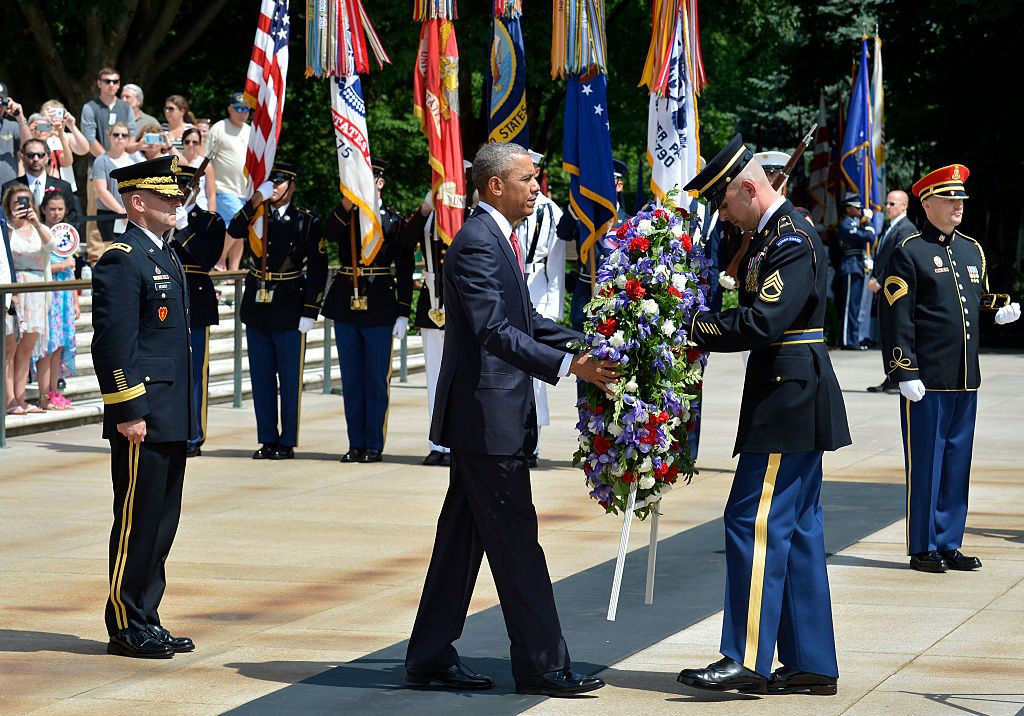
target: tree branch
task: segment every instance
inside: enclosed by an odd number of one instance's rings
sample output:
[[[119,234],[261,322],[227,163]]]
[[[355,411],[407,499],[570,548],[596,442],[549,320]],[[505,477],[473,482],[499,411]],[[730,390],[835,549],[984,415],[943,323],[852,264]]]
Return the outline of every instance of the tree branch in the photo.
[[[162,43],[167,37],[171,27],[180,9],[181,0],[170,0],[160,3],[155,3],[150,0],[143,0],[141,12],[142,24],[148,28],[146,35],[148,41],[136,46],[134,52],[126,53],[124,59],[125,65],[135,67],[136,76],[146,84],[153,59]],[[156,16],[156,20],[149,20],[152,16]]]
[[[149,65],[152,69],[147,77],[150,81],[161,74],[169,68],[187,51],[195,44],[229,0],[210,0],[207,4],[204,12],[181,34],[176,36],[174,43],[160,53],[160,59]]]
[[[99,59],[103,64],[110,63],[115,63],[119,60],[129,32],[138,9],[139,0],[120,0],[124,8],[114,14],[114,19],[108,23],[109,27],[101,35],[106,41],[105,55]]]
[[[19,0],[19,5],[28,25],[28,29],[38,50],[44,61],[43,65],[45,74],[52,79],[63,96],[70,97],[75,95],[74,88],[75,83],[70,76],[61,56],[57,51],[56,44],[47,21],[45,11],[38,0]]]

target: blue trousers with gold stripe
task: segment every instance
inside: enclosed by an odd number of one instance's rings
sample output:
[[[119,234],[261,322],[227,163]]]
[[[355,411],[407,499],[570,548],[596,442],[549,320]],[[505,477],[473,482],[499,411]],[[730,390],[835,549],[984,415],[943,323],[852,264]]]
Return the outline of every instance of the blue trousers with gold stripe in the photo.
[[[284,447],[295,447],[298,443],[299,424],[301,404],[302,375],[304,368],[305,336],[297,330],[293,330],[270,333],[247,326],[246,333],[250,375],[259,442],[265,445],[278,445]],[[280,394],[280,412],[278,400]]]
[[[185,441],[160,443],[145,441],[136,446],[119,435],[110,440],[113,490],[113,523],[109,544],[109,564],[110,586],[105,613],[105,620],[109,636],[129,627],[143,628],[148,625],[160,625],[158,608],[166,586],[165,565],[179,522],[185,466]]]
[[[977,407],[977,393],[973,391],[929,392],[916,403],[901,397],[901,411],[907,480],[907,534],[908,554],[937,550],[942,551],[957,549],[962,545],[967,513],[970,471]]]
[[[392,361],[392,326],[362,326],[337,322],[335,326],[335,337],[340,364],[345,414],[350,449],[366,449],[383,450],[389,401],[389,389]]]
[[[200,329],[193,329],[190,334],[193,381],[193,413],[197,421],[196,439],[188,441],[189,447],[200,447],[205,441],[206,436],[207,418],[209,375],[209,342],[210,326]]]
[[[820,496],[822,477],[822,451],[796,453],[741,453],[725,514],[727,573],[726,597],[721,652],[759,674],[769,676],[776,645],[781,663],[800,670],[828,676],[838,676],[824,543],[823,512]]]

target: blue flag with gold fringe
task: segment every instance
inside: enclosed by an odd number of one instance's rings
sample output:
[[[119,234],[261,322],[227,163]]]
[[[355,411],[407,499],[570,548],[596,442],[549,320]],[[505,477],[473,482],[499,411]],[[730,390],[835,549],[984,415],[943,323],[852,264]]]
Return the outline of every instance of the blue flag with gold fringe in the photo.
[[[487,93],[489,109],[488,120],[488,140],[492,142],[514,142],[526,148],[530,148],[526,104],[525,54],[520,22],[520,13],[510,12],[506,14],[495,14],[490,59],[490,71],[487,76]]]
[[[862,41],[861,54],[861,61],[850,99],[843,139],[840,163],[842,177],[848,191],[858,194],[864,206],[879,214],[881,208],[874,151],[872,145],[872,106],[871,89],[868,79],[868,49],[866,35]]]
[[[579,255],[586,263],[591,248],[606,235],[616,217],[616,199],[606,93],[607,76],[593,69],[590,73],[569,77],[567,87],[563,142],[563,169],[570,174],[570,204],[574,215],[581,223]]]

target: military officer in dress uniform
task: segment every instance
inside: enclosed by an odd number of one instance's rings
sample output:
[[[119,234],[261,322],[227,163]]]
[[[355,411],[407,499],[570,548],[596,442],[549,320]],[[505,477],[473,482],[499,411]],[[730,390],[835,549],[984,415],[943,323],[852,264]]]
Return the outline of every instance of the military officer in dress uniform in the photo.
[[[520,246],[521,254],[524,258],[525,278],[535,310],[543,317],[560,322],[564,312],[565,264],[565,244],[557,235],[557,226],[564,212],[551,199],[542,193],[537,193],[534,212],[516,226],[515,230]],[[529,466],[536,467],[539,450],[540,427],[550,424],[546,383],[534,378],[533,382],[536,404],[538,435],[537,446],[533,455],[528,456]],[[540,165],[544,158],[542,154],[528,150],[536,171],[540,175]]]
[[[870,220],[872,213],[870,209],[864,207],[858,195],[850,193],[843,200],[844,215],[839,224],[838,235],[842,258],[836,278],[836,309],[841,324],[839,334],[839,346],[845,350],[863,350],[867,347],[860,345],[860,313],[866,270],[867,251],[875,239],[875,232]]]
[[[188,204],[179,210],[179,226],[171,243],[186,273],[190,307],[191,349],[194,411],[197,421],[197,435],[188,441],[186,457],[199,456],[207,434],[207,419],[209,376],[209,346],[210,326],[219,324],[219,314],[216,290],[209,273],[217,262],[223,249],[225,229],[224,221],[218,214],[199,208],[194,202],[196,169],[182,163],[178,168]]]
[[[260,448],[253,454],[253,459],[292,459],[298,438],[306,334],[313,326],[323,299],[327,270],[327,256],[318,218],[291,203],[299,167],[290,163],[276,161],[268,178],[229,223],[228,232],[234,238],[246,237],[261,202],[269,199],[270,213],[266,220],[268,232],[265,243],[250,237],[245,250],[248,267],[241,307],[241,320],[245,324],[250,372]],[[280,425],[279,420],[278,385],[280,389]]]
[[[944,572],[948,569],[971,570],[981,567],[981,560],[960,553],[967,514],[969,480],[980,376],[978,349],[981,329],[979,307],[988,291],[987,261],[980,243],[956,230],[962,221],[968,168],[959,163],[928,173],[911,188],[915,196],[919,197],[927,219],[921,231],[901,241],[892,251],[882,289],[880,323],[883,351],[891,378],[899,383],[907,485],[907,542],[911,568],[927,572]],[[1002,325],[1020,318],[1020,304],[1010,302],[996,311],[994,320]]]
[[[323,314],[335,321],[335,336],[340,364],[349,449],[341,458],[342,462],[378,462],[382,460],[388,410],[393,340],[404,338],[408,327],[413,287],[412,275],[414,264],[412,252],[400,241],[406,220],[381,202],[380,195],[385,182],[383,174],[388,162],[374,158],[372,165],[375,176],[383,240],[370,265],[358,264],[362,242],[360,238],[358,209],[347,199],[343,199],[325,223],[324,234],[326,240],[337,243],[341,268],[335,277],[325,300]]]
[[[188,294],[185,272],[167,243],[181,199],[177,157],[164,157],[113,170],[129,221],[128,228],[97,261],[93,276],[93,360],[104,403],[103,437],[110,441],[115,514],[109,542],[110,585],[105,614],[110,654],[141,658],[166,658],[195,649],[191,638],[173,636],[162,626],[158,610],[166,585],[164,566],[179,522],[187,442],[193,435],[195,423],[192,405]]]
[[[851,444],[841,391],[822,339],[827,290],[827,254],[817,234],[788,200],[773,189],[764,171],[737,135],[684,189],[697,191],[723,219],[753,234],[750,250],[739,272],[740,307],[726,311],[695,313],[689,338],[700,348],[713,352],[749,351],[735,451],[740,457],[725,513],[727,573],[726,600],[721,649],[724,658],[703,669],[684,669],[678,680],[696,688],[761,692],[835,694],[838,676],[825,557],[821,489],[823,452]],[[783,666],[773,673],[771,668],[776,646]]]

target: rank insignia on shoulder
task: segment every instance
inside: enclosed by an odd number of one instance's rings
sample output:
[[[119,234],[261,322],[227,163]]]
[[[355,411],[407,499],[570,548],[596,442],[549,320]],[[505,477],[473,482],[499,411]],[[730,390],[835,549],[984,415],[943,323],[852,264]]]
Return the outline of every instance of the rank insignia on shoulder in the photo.
[[[116,242],[109,245],[105,251],[114,250],[118,250],[126,253],[130,253],[133,247],[128,244],[121,242]]]
[[[777,302],[780,298],[784,287],[784,282],[781,277],[780,271],[776,268],[765,280],[760,289],[759,296],[760,300],[769,303]]]
[[[908,293],[909,287],[905,280],[897,276],[890,276],[885,279],[883,290],[886,299],[891,307],[897,300],[903,297]]]
[[[803,239],[801,236],[793,234],[789,234],[781,237],[777,239],[774,243],[775,247],[780,247],[786,244],[794,243],[797,244],[802,243]]]

